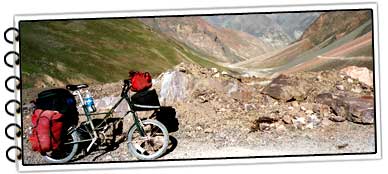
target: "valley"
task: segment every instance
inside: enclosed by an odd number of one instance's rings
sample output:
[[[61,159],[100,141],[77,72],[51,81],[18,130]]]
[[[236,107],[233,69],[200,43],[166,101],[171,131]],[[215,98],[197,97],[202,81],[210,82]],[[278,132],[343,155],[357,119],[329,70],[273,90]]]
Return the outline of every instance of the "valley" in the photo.
[[[373,25],[371,10],[346,10],[297,13],[270,13],[262,14],[155,17],[110,19],[24,22],[21,26],[21,49],[23,124],[24,134],[31,126],[31,113],[35,108],[31,102],[41,90],[60,87],[70,83],[88,83],[98,111],[107,111],[119,98],[123,79],[127,79],[129,70],[150,72],[153,77],[153,88],[157,93],[162,106],[175,110],[172,118],[178,120],[178,130],[170,131],[170,144],[167,153],[158,160],[207,158],[309,155],[313,154],[328,155],[376,152],[376,124],[374,70]],[[90,154],[78,153],[72,163],[123,161],[134,161],[138,159],[128,154],[125,131],[112,136],[119,140],[106,149],[94,149]],[[32,152],[26,137],[24,139],[23,159],[32,164],[42,164],[47,163],[36,153]],[[128,112],[128,107],[121,104],[114,114],[119,115]],[[153,111],[139,113],[142,119],[149,118]],[[123,127],[126,131],[133,122],[127,118]],[[85,117],[80,117],[80,121],[85,121]],[[169,125],[168,120],[162,124]],[[79,112],[83,112],[79,104]]]

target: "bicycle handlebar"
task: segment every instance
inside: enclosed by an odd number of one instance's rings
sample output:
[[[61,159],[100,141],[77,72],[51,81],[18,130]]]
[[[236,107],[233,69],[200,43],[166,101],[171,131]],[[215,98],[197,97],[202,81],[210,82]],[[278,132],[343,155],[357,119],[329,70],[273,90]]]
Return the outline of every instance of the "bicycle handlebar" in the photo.
[[[124,86],[123,84],[121,96],[124,96],[124,94],[128,93],[129,90],[131,86],[130,80],[126,79],[123,80]]]
[[[124,79],[123,81],[125,86],[126,85],[129,86],[130,82],[128,79]]]

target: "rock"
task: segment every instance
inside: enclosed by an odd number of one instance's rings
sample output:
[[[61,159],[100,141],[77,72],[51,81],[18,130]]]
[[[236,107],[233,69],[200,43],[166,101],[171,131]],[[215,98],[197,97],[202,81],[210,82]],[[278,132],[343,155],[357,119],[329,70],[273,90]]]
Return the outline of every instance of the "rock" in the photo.
[[[353,80],[350,78],[348,78],[347,81],[349,83],[353,83]]]
[[[229,73],[225,71],[222,71],[221,74],[224,75],[228,75]]]
[[[280,117],[279,119],[280,116],[279,115],[271,114],[268,116],[262,116],[257,119],[257,122],[260,123],[266,122],[267,123],[273,123],[279,121]]]
[[[324,94],[319,94],[316,98],[316,102],[330,106],[330,108],[337,114],[335,114],[336,116],[334,120],[345,120],[348,116],[349,114],[348,109],[349,111],[349,106],[342,100],[337,99],[337,96],[335,96],[329,93],[322,93]],[[343,118],[338,118],[341,117]]]
[[[269,131],[271,128],[271,124],[267,123],[260,123],[259,126],[259,130],[262,131]]]
[[[306,128],[308,128],[312,129],[318,127],[321,121],[316,114],[312,114],[308,116],[306,122]]]
[[[285,115],[284,117],[283,115],[282,121],[287,124],[291,124],[292,122],[292,117],[289,115]]]
[[[315,112],[312,110],[306,110],[305,113],[309,115],[313,114]]]
[[[347,117],[348,120],[356,123],[367,124],[373,124],[374,122],[374,101],[373,97],[369,96],[364,96],[360,98],[353,98],[355,97],[349,98],[345,98],[347,103],[349,104],[349,110],[350,114],[348,118]]]
[[[171,71],[173,72],[168,72],[164,73],[160,80],[161,84],[159,96],[160,101],[165,104],[168,103],[168,104],[173,103],[176,101],[183,101],[185,100],[187,96],[189,91],[190,77],[186,74],[179,71]]]
[[[287,129],[284,125],[280,124],[281,125],[276,126],[276,130],[280,132],[284,132],[288,130]]]
[[[273,79],[271,83],[263,89],[262,93],[270,96],[274,98],[279,100],[286,101],[294,100],[301,101],[305,99],[311,88],[311,87],[306,81],[302,80],[295,79],[285,75],[279,75],[277,78]]]
[[[221,112],[225,112],[227,110],[225,108],[221,108],[217,111]]]
[[[346,89],[345,88],[343,85],[336,85],[336,87],[337,89],[342,91]]]
[[[217,73],[218,71],[218,69],[216,68],[211,68],[211,70],[213,73]]]
[[[321,121],[320,125],[323,127],[325,127],[329,126],[333,124],[334,123],[327,118],[323,118]]]
[[[204,129],[200,126],[198,126],[194,129],[198,131],[200,131]]]
[[[337,149],[343,149],[349,146],[349,144],[347,143],[343,144],[341,144],[336,146]]]
[[[316,96],[316,102],[327,105],[333,110],[335,114],[330,115],[329,119],[335,121],[342,121],[346,120],[357,123],[366,124],[374,124],[374,99],[372,96],[354,97],[350,97],[338,95],[334,95],[329,93],[324,93]]]
[[[305,117],[298,116],[296,117],[294,118],[296,119],[292,119],[292,123],[295,128],[299,129],[304,130],[306,125],[306,121]]]
[[[180,72],[186,73],[187,72],[186,68],[182,66],[178,66],[176,69]]]
[[[220,77],[220,72],[219,74],[218,72],[214,74],[213,77],[218,78]]]
[[[350,78],[356,79],[361,82],[369,86],[369,87],[373,87],[373,72],[367,68],[365,67],[350,66],[341,70],[340,72],[346,74],[346,75],[352,77]]]
[[[204,131],[204,133],[213,133],[213,130],[210,128],[205,128]]]
[[[352,88],[351,91],[357,93],[361,93],[362,91],[363,90],[359,87],[354,87],[356,88]]]
[[[244,110],[247,111],[251,111],[257,108],[256,107],[254,104],[244,104]]]
[[[298,101],[293,101],[292,100],[291,105],[295,108],[299,107],[299,105]]]
[[[314,113],[320,113],[321,106],[318,104],[314,104],[312,110]]]
[[[338,116],[334,114],[330,114],[328,118],[330,120],[336,122],[342,122],[346,120],[347,119],[341,116]]]
[[[198,98],[200,99],[200,103],[205,103],[209,101],[203,96],[199,96]]]
[[[316,78],[317,81],[321,81],[322,79],[322,78],[319,74]]]

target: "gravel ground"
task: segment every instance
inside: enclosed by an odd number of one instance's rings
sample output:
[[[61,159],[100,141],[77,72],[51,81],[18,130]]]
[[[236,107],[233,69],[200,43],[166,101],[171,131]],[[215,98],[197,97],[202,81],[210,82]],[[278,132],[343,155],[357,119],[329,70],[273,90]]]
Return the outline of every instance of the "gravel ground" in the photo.
[[[375,137],[373,125],[362,125],[349,122],[333,122],[327,126],[314,129],[299,130],[294,128],[289,124],[284,131],[273,130],[264,132],[260,131],[250,132],[249,127],[254,116],[249,116],[243,117],[224,114],[223,118],[217,117],[205,117],[205,119],[197,119],[180,115],[179,120],[180,124],[178,132],[170,133],[171,141],[167,154],[159,159],[182,159],[205,158],[239,157],[258,156],[294,155],[311,154],[359,153],[375,152]],[[71,163],[86,162],[127,161],[138,160],[128,153],[128,149],[125,141],[118,145],[114,150],[94,149],[90,154],[86,155],[79,153]],[[28,143],[24,140],[23,158],[26,164],[39,164],[46,163],[39,154],[32,152]]]

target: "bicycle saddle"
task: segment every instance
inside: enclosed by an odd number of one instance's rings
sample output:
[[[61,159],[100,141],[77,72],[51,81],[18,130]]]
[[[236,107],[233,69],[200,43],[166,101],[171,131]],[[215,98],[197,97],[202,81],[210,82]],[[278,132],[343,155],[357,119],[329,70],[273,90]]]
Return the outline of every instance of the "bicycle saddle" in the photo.
[[[67,89],[73,91],[84,88],[87,88],[89,86],[86,84],[80,84],[74,85],[70,84],[66,86]]]

